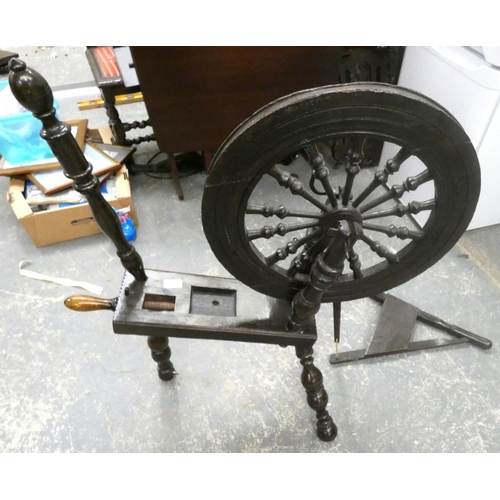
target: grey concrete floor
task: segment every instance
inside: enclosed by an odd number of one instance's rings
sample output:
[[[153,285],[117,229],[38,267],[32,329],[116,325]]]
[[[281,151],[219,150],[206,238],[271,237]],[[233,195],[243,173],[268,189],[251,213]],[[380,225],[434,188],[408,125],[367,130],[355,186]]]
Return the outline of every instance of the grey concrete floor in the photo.
[[[467,232],[453,250],[431,269],[391,293],[431,313],[492,340],[493,348],[486,351],[467,345],[373,359],[337,366],[329,365],[329,357],[334,350],[331,306],[323,306],[318,316],[319,339],[315,346],[315,359],[323,374],[330,400],[329,409],[340,431],[333,443],[323,443],[315,437],[315,416],[307,405],[300,381],[301,368],[292,348],[213,341],[171,339],[172,359],[179,376],[167,383],[159,380],[144,337],[114,335],[111,314],[105,311],[85,314],[71,312],[63,306],[64,298],[80,291],[19,276],[18,265],[22,258],[32,262],[31,270],[51,275],[87,281],[104,287],[103,297],[116,297],[123,273],[111,244],[102,234],[36,249],[4,200],[0,213],[1,282],[2,318],[0,325],[0,450],[4,452],[174,452],[443,453],[496,453],[500,451],[499,336],[500,305],[499,225]],[[230,277],[210,251],[200,223],[200,203],[206,174],[202,173],[182,179],[185,201],[178,201],[172,182],[140,175],[131,177],[132,191],[140,221],[136,246],[148,268]],[[81,47],[4,47],[19,52],[25,61],[43,74],[56,89],[69,85],[85,87],[93,80]],[[366,346],[379,316],[380,306],[367,299],[344,304],[342,351]],[[76,95],[61,94],[61,119],[89,118],[91,127],[107,124],[104,109],[79,112],[75,102],[98,94],[95,89]],[[119,108],[125,119],[146,113],[141,104]],[[415,338],[443,337],[436,330],[418,325]],[[155,152],[155,144],[139,146],[138,158],[144,159]],[[8,180],[0,177],[0,190],[7,191]]]

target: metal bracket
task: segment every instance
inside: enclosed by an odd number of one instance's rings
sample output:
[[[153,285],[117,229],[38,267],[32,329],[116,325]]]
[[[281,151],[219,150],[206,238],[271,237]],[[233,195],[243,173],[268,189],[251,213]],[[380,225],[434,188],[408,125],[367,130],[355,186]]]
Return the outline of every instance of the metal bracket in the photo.
[[[491,341],[459,327],[448,323],[437,317],[427,313],[404,301],[390,295],[380,294],[371,298],[383,304],[380,318],[367,350],[357,350],[330,355],[330,363],[335,364],[392,354],[401,353],[465,343],[469,343],[482,349],[489,349],[493,346]],[[448,339],[436,339],[417,341],[411,341],[414,327],[417,320],[447,333],[456,338]]]

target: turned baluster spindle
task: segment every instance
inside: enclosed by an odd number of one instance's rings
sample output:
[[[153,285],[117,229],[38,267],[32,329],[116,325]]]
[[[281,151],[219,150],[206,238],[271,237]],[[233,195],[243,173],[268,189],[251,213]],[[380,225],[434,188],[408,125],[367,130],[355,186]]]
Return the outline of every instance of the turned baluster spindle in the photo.
[[[158,375],[161,380],[166,381],[172,380],[176,374],[174,366],[170,360],[171,356],[171,350],[169,346],[169,341],[168,337],[160,337],[148,336],[148,345],[151,350],[152,359],[157,363]]]
[[[331,441],[335,439],[337,435],[337,427],[326,409],[328,404],[328,396],[323,385],[323,376],[320,370],[314,364],[313,351],[313,347],[296,347],[296,354],[303,368],[301,379],[302,384],[306,392],[308,406],[316,412],[317,424],[317,436],[323,441]]]
[[[118,218],[112,207],[108,204],[101,194],[99,181],[92,173],[92,165],[87,161],[71,133],[71,129],[69,125],[58,120],[53,105],[53,96],[52,91],[46,80],[37,72],[27,67],[25,63],[17,59],[12,59],[9,63],[9,83],[13,94],[20,104],[30,111],[42,122],[41,137],[46,140],[62,168],[66,177],[73,180],[75,189],[86,197],[96,222],[101,229],[112,241],[117,249],[117,253],[124,267],[128,271],[139,281],[147,281],[141,257],[130,243],[125,238]]]
[[[314,262],[307,285],[295,295],[292,304],[292,310],[287,327],[289,331],[302,332],[308,324],[312,322],[321,305],[322,297],[339,278],[342,273],[344,261],[346,257],[346,245],[351,237],[355,242],[355,235],[351,235],[348,226],[341,221],[338,231],[333,231],[331,240],[325,252],[317,257]],[[308,405],[316,412],[317,422],[317,436],[324,441],[330,441],[336,438],[337,428],[326,408],[328,403],[328,396],[323,384],[323,377],[321,371],[314,365],[313,350],[312,346],[296,347],[296,354],[304,368],[301,379],[302,384],[306,391]]]

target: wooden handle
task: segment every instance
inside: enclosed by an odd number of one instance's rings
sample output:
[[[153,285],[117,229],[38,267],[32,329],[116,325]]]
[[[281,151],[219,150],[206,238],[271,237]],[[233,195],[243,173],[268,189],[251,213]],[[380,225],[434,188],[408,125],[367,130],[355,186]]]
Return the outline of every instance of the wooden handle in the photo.
[[[64,303],[65,306],[72,310],[80,312],[84,312],[100,310],[115,310],[117,301],[117,298],[113,299],[104,299],[102,298],[84,295],[76,295],[67,298]]]

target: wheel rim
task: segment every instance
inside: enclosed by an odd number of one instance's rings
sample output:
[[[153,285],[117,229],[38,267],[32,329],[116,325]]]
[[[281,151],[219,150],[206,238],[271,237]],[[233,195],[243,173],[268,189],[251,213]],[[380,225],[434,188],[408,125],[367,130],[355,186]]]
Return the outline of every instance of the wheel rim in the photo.
[[[325,296],[324,301],[355,299],[383,291],[405,282],[429,267],[449,250],[468,226],[479,192],[479,171],[474,150],[460,126],[445,110],[420,95],[388,86],[356,85],[340,86],[349,90],[348,100],[337,86],[300,93],[281,100],[263,109],[237,129],[221,148],[213,162],[203,199],[203,222],[206,235],[217,257],[230,272],[246,284],[268,295],[289,300],[307,281],[308,262],[301,255],[314,255],[327,233],[342,220],[357,221],[363,228],[363,236],[347,254],[346,272]],[[384,141],[394,151],[385,165],[374,167],[375,173],[360,167],[363,157],[363,146],[367,140]],[[335,158],[327,151],[341,142],[351,144],[347,157]],[[408,199],[409,195],[433,185],[432,197]],[[422,228],[412,218],[425,213],[430,214]],[[404,174],[406,165],[415,166],[415,160],[422,165],[411,175]],[[242,176],[240,167],[243,157],[248,158],[248,169]],[[399,118],[404,121],[403,125],[393,121]],[[227,205],[235,209],[228,214]],[[286,195],[287,203],[280,202]]]

